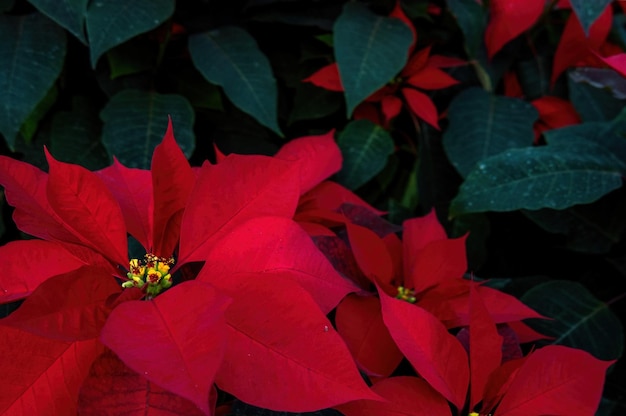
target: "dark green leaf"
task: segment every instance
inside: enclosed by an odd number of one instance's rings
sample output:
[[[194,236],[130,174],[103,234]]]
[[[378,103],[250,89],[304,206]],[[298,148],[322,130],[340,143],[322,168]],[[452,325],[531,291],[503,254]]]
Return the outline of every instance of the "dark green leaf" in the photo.
[[[538,55],[530,59],[523,60],[518,63],[517,68],[520,83],[524,92],[525,98],[530,101],[549,94],[551,89],[549,77],[550,69],[550,60],[546,57],[542,55]]]
[[[115,156],[123,164],[128,167],[141,168],[149,168],[154,147],[160,143],[165,133],[168,122],[168,115],[171,115],[175,138],[187,157],[193,152],[195,145],[195,139],[193,131],[194,117],[193,109],[187,100],[180,95],[168,94],[167,95],[136,90],[125,90],[112,97],[100,114],[101,118],[104,122],[102,141],[111,156]]]
[[[88,0],[29,0],[39,11],[47,16],[66,29],[83,43],[86,44],[87,42],[84,29],[85,16],[87,8]]]
[[[470,88],[457,95],[452,102],[448,110],[449,118],[449,126],[443,136],[444,148],[450,161],[461,175],[465,177],[479,161],[508,149],[526,147],[532,145],[534,137],[533,125],[538,116],[536,109],[530,104],[519,99],[493,95],[479,88]]]
[[[521,209],[537,210],[543,208],[562,209],[578,204],[590,203],[622,185],[622,175],[623,165],[603,148],[587,141],[579,140],[569,146],[544,146],[509,150],[479,162],[467,177],[451,205],[450,214],[454,216],[465,213],[492,211],[511,211]]]
[[[473,0],[448,0],[447,5],[451,12],[454,16],[464,36],[465,42],[465,49],[469,56],[474,58],[480,56],[484,47],[483,39],[487,21],[487,15],[480,3]]]
[[[78,164],[90,170],[96,170],[106,167],[109,163],[109,157],[105,148],[100,140],[101,124],[96,112],[90,109],[89,105],[82,100],[77,100],[72,112],[60,112],[55,115],[52,122],[50,152],[56,159],[64,162]]]
[[[606,360],[618,359],[622,354],[624,345],[624,330],[618,317],[610,310],[608,305],[594,297],[581,283],[561,280],[557,280],[541,284],[525,293],[521,298],[524,303],[546,317],[553,318],[552,320],[543,320],[535,319],[527,321],[531,327],[543,334],[554,337],[549,344],[564,345],[585,350],[599,359]]]
[[[349,123],[338,137],[338,144],[343,154],[343,165],[341,171],[337,173],[336,180],[350,189],[357,189],[378,174],[385,166],[388,157],[393,153],[394,143],[388,132],[381,127],[367,120],[357,120]]]
[[[145,71],[149,71],[153,69],[156,61],[157,49],[154,44],[147,39],[136,39],[136,40],[124,43],[110,50],[106,55],[109,64],[110,72],[110,77],[112,80],[122,76],[136,74]]]
[[[277,91],[276,82],[268,60],[260,50],[254,38],[241,28],[226,26],[211,31],[189,36],[189,48],[192,59],[195,66],[209,82],[222,86],[226,95],[238,108],[251,115],[263,125],[282,136],[277,119]]]
[[[0,12],[5,12],[10,10],[13,8],[15,1],[16,0],[0,0]]]
[[[0,16],[0,91],[0,131],[10,148],[14,147],[17,133],[23,123],[51,88],[61,72],[66,50],[66,43],[65,32],[57,25],[39,13],[24,16]]]
[[[596,88],[610,91],[613,97],[618,100],[622,100],[626,99],[626,78],[614,70],[609,68],[602,68],[580,67],[569,70],[569,75],[571,80],[578,83],[586,83]]]
[[[610,6],[611,0],[596,0],[592,1],[586,0],[570,0],[570,3],[586,35],[589,35],[589,30],[591,26],[603,12],[606,8]]]
[[[619,100],[614,97],[610,90],[593,86],[581,78],[572,77],[571,72],[568,80],[570,99],[575,108],[580,115],[583,121],[609,121],[616,117],[624,107],[625,104],[623,100]]]
[[[89,41],[91,64],[94,69],[99,58],[106,52],[112,48],[140,34],[144,33],[157,27],[167,20],[174,12],[175,0],[135,0],[131,1],[119,0],[94,0],[89,5],[86,16],[87,33]]]
[[[412,42],[412,31],[399,19],[380,16],[373,13],[364,5],[360,3],[350,2],[345,5],[341,14],[334,24],[334,37],[335,55],[346,99],[348,117],[350,117],[355,107],[370,95],[390,81],[398,74],[407,61],[409,49]]]
[[[29,117],[25,120],[20,129],[20,133],[26,142],[30,143],[37,130],[38,127],[41,120],[56,101],[58,94],[58,89],[53,85],[45,96],[37,105],[34,110],[30,113]]]
[[[524,211],[524,214],[548,232],[567,235],[566,245],[568,249],[579,252],[592,253],[607,253],[615,243],[619,242],[622,234],[626,227],[626,216],[621,214],[626,211],[626,199],[622,193],[613,192],[592,204],[579,205],[562,210],[552,210]]]

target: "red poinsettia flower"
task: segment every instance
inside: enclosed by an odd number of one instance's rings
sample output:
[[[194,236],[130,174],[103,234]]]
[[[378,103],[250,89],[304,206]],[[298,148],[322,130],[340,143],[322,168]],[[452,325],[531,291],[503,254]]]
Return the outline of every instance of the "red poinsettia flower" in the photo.
[[[388,233],[383,237],[364,227],[354,224],[346,224],[348,241],[357,264],[366,280],[357,275],[356,279],[363,287],[375,286],[375,290],[370,292],[370,296],[349,295],[338,306],[336,316],[337,329],[344,338],[361,369],[371,376],[378,377],[390,375],[402,359],[402,355],[391,338],[384,323],[397,317],[384,314],[394,314],[395,309],[389,309],[386,313],[382,303],[384,297],[397,298],[428,312],[448,328],[467,326],[470,319],[469,297],[472,289],[488,300],[489,311],[498,323],[515,323],[514,330],[519,330],[523,342],[543,337],[522,324],[522,319],[542,317],[514,297],[464,278],[467,267],[465,252],[465,238],[449,239],[433,211],[427,216],[404,221],[402,241],[393,233]]]
[[[611,362],[600,361],[584,351],[562,346],[547,346],[534,351],[522,358],[506,359],[503,340],[487,307],[486,300],[472,287],[470,297],[469,354],[462,345],[437,319],[419,307],[385,295],[381,296],[385,324],[400,349],[420,377],[406,376],[383,378],[374,383],[372,390],[389,402],[357,401],[336,407],[346,416],[379,416],[401,414],[416,416],[426,414],[440,415],[467,414],[471,416],[509,416],[527,414],[559,414],[594,415],[599,404],[606,371]],[[458,409],[454,414],[447,403],[451,403]]]
[[[413,42],[408,51],[410,56],[408,62],[398,75],[386,85],[374,93],[354,109],[354,119],[368,119],[380,125],[388,127],[390,122],[399,115],[403,107],[407,107],[410,112],[435,128],[439,129],[438,121],[439,117],[438,110],[429,96],[423,92],[441,89],[457,84],[459,82],[440,68],[465,64],[456,59],[435,55],[430,56],[431,46],[414,51],[417,36],[414,26],[404,13],[398,2],[390,15],[403,21],[413,31]],[[337,64],[333,63],[322,68],[304,80],[322,88],[334,91],[343,91]]]
[[[34,391],[45,388],[50,401],[59,404],[55,414],[76,413],[76,409],[103,409],[113,415],[120,397],[129,397],[130,391],[150,392],[154,384],[192,402],[203,414],[212,414],[216,398],[214,384],[249,403],[268,408],[296,411],[316,410],[363,397],[377,398],[365,386],[343,342],[325,315],[356,286],[339,275],[293,218],[303,184],[324,180],[312,165],[304,174],[297,162],[268,157],[230,155],[216,165],[206,163],[194,172],[176,144],[170,125],[162,143],[154,151],[151,170],[129,169],[119,163],[96,173],[48,157],[49,173],[7,157],[0,157],[0,177],[8,202],[15,207],[14,219],[21,230],[42,240],[15,241],[0,248],[8,272],[0,278],[1,302],[28,297],[18,310],[0,322],[2,372],[11,376],[2,381],[3,395],[0,412],[36,406]],[[103,372],[112,376],[105,382],[122,390],[104,403],[98,392],[108,393],[97,380]],[[144,247],[147,256],[128,259],[128,234]],[[130,373],[141,376],[137,385],[126,385],[115,375]],[[106,345],[122,362],[100,356]],[[31,360],[37,350],[48,351],[41,359]],[[205,263],[202,274],[193,279],[201,263]],[[271,383],[257,381],[270,376],[277,379]],[[64,382],[57,386],[52,380],[64,376]],[[330,350],[334,362],[326,361]],[[123,403],[132,408],[132,399]],[[306,377],[306,387],[299,382]]]

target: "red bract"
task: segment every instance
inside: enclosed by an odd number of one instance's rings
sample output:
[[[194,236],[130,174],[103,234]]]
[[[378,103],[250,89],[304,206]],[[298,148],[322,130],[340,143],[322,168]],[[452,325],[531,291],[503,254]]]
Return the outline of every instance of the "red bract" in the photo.
[[[399,115],[404,105],[413,114],[439,130],[438,120],[439,116],[438,111],[430,97],[421,90],[428,91],[442,89],[459,83],[440,68],[462,64],[459,60],[455,60],[430,54],[431,47],[427,47],[413,52],[416,36],[415,28],[397,3],[391,15],[403,21],[414,32],[414,41],[409,50],[410,57],[407,63],[400,73],[385,86],[374,93],[356,108],[354,112],[354,119],[368,119],[376,123],[387,127],[392,120]],[[322,88],[334,91],[343,91],[338,70],[337,64],[333,63],[322,68],[304,80]]]
[[[4,157],[0,158],[0,178],[20,229],[44,240],[15,241],[0,249],[11,273],[1,279],[3,302],[30,296],[19,309],[1,323],[0,334],[49,349],[48,344],[74,348],[90,341],[96,348],[84,357],[87,368],[102,349],[97,337],[142,378],[192,401],[205,414],[213,414],[213,379],[254,405],[297,411],[315,410],[362,398],[377,399],[365,386],[349,353],[324,314],[333,309],[343,296],[359,288],[336,273],[305,233],[292,220],[302,189],[314,188],[338,168],[339,160],[320,162],[332,154],[339,155],[331,136],[294,140],[279,157],[228,155],[216,165],[206,163],[194,172],[176,144],[170,124],[162,143],[154,151],[151,170],[129,169],[117,162],[97,174],[49,157],[49,175],[29,165]],[[73,413],[86,368],[81,368],[82,377],[50,385],[50,398],[68,407],[55,409],[55,414]],[[19,364],[25,373],[15,387],[2,389],[8,393],[6,406],[34,406],[34,398],[18,385],[33,385],[27,364]],[[143,246],[148,254],[143,260],[127,258],[127,232]],[[60,377],[65,369],[43,360],[33,371],[50,379]],[[274,384],[259,382],[270,374],[290,388],[289,398],[298,390],[306,400],[285,401],[285,393]],[[22,348],[4,352],[0,372],[14,373],[14,363]],[[185,280],[195,278],[193,263],[208,261],[201,280],[179,283],[176,271],[184,272]],[[328,149],[307,162],[302,159],[322,141]],[[311,343],[311,335],[301,330],[304,322],[321,334],[318,344]],[[294,298],[302,298],[288,320],[284,315]],[[85,406],[94,406],[93,388],[81,401]],[[278,323],[275,328],[252,333],[266,325],[265,319]],[[301,383],[310,372],[320,377],[306,386]],[[332,351],[332,363],[324,361],[328,351]],[[241,385],[255,385],[253,394]],[[241,257],[229,252],[228,248],[240,250]],[[225,344],[229,349],[222,361]]]
[[[544,0],[493,0],[489,2],[489,10],[490,14],[489,23],[485,32],[485,41],[489,57],[493,57],[504,45],[522,33],[531,28],[541,15],[546,4]]]

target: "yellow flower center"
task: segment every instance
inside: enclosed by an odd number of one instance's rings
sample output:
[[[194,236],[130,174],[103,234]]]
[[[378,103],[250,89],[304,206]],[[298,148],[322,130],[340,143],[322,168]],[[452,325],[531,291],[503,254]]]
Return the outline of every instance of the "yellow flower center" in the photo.
[[[145,255],[143,259],[131,259],[129,263],[129,271],[127,274],[128,280],[121,285],[125,288],[134,287],[141,288],[145,291],[149,299],[155,296],[172,285],[171,277],[169,271],[174,262],[174,258],[159,257],[149,253]]]
[[[402,286],[397,287],[398,292],[395,298],[400,299],[406,301],[410,303],[414,303],[416,302],[415,291],[412,289],[408,289]]]

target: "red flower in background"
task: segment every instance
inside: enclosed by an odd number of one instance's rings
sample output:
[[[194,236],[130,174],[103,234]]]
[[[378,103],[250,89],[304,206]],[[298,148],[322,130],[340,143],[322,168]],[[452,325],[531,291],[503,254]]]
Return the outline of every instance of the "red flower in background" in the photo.
[[[413,42],[409,49],[409,60],[400,73],[386,85],[374,93],[354,109],[354,119],[368,119],[377,124],[387,127],[400,113],[404,106],[413,114],[438,130],[439,113],[431,98],[422,91],[429,91],[442,89],[459,83],[441,68],[465,65],[465,62],[452,58],[436,55],[430,55],[431,46],[415,51],[415,43],[417,38],[414,26],[401,9],[398,2],[390,15],[403,21],[413,31]],[[337,64],[333,63],[322,68],[304,80],[322,88],[334,91],[343,91]]]

